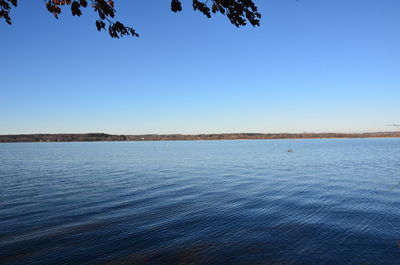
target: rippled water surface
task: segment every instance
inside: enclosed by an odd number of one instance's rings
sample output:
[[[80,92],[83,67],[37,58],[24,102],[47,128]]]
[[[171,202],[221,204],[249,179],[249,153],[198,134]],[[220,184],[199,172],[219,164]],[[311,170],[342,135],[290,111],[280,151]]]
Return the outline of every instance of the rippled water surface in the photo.
[[[400,265],[400,171],[400,139],[345,139],[329,140],[312,140],[195,141],[157,142],[36,143],[0,144],[0,264],[250,264],[288,264],[311,265],[315,264],[344,265],[349,264]]]

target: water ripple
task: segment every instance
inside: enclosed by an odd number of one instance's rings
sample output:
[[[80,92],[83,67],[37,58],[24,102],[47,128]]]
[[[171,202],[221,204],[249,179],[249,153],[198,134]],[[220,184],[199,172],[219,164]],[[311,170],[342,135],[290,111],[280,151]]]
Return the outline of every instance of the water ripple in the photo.
[[[20,264],[263,264],[276,265],[345,264],[398,265],[400,260],[400,224],[400,163],[400,139],[363,139],[321,140],[206,141],[158,142],[7,144],[0,145],[0,263],[9,265]],[[288,148],[296,151],[289,154]]]

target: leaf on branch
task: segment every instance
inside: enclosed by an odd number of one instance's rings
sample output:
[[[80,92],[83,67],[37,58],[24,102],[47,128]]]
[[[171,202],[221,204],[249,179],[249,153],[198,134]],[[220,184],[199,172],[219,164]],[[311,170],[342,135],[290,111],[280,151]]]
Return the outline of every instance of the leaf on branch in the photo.
[[[105,23],[101,20],[96,20],[96,26],[98,31],[101,31],[103,28],[105,31]]]
[[[258,11],[257,7],[252,0],[212,0],[211,9],[210,13],[210,7],[206,4],[208,4],[208,0],[204,2],[197,0],[193,0],[193,6],[194,10],[198,10],[209,18],[211,17],[211,13],[220,13],[227,16],[231,23],[238,27],[247,25],[247,20],[251,25],[255,26],[259,26],[260,24],[261,15]]]
[[[177,12],[183,11],[182,10],[182,5],[180,1],[178,0],[172,0],[171,3],[171,10],[176,13]]]
[[[5,10],[1,10],[0,13],[0,19],[3,18],[4,18],[7,24],[11,25],[12,23],[11,18],[9,16],[9,12]]]
[[[47,10],[54,15],[57,20],[58,18],[58,16],[61,12],[61,8],[57,5],[62,5],[66,2],[60,1],[47,1],[46,4]],[[61,4],[54,4],[57,2],[61,2]]]
[[[115,11],[113,7],[114,5],[113,1],[98,0],[94,0],[93,3],[93,7],[95,10],[95,11],[99,12],[99,16],[101,12],[102,14],[101,16],[114,18],[115,16]],[[103,17],[102,19],[104,19]]]
[[[193,0],[193,8],[194,10],[198,10],[208,17],[209,18],[211,18],[210,8],[207,5],[207,4],[197,0]]]
[[[86,8],[87,6],[88,5],[86,0],[80,0],[79,3],[82,7]]]
[[[133,28],[126,27],[124,24],[118,21],[115,22],[110,24],[109,27],[109,33],[112,38],[119,38],[125,36],[139,37],[139,36]]]
[[[80,7],[81,7],[80,3],[76,2],[78,1],[73,1],[71,5],[71,11],[73,16],[81,16],[82,14]]]
[[[4,18],[3,19],[7,22],[6,23],[10,25],[12,24],[11,16],[10,18],[10,13],[11,7],[9,3],[11,3],[12,6],[16,7],[17,5],[17,0],[0,0],[0,19]]]

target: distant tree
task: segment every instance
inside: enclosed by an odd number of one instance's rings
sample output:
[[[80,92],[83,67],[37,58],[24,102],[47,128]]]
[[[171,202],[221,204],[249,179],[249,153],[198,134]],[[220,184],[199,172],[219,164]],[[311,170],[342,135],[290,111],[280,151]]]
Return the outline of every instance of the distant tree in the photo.
[[[133,27],[125,26],[122,22],[114,20],[116,12],[113,0],[46,0],[44,1],[48,11],[53,14],[57,20],[64,8],[69,7],[73,16],[81,16],[83,8],[91,7],[98,15],[98,18],[95,22],[98,31],[105,30],[107,26],[109,35],[113,38],[119,38],[125,36],[140,37]],[[259,26],[261,15],[258,11],[257,7],[252,0],[215,0],[207,1],[192,0],[192,6],[195,11],[199,11],[209,18],[216,13],[220,13],[226,16],[232,24],[238,27],[245,26],[248,22],[254,26]],[[0,20],[3,19],[7,23],[11,25],[12,21],[10,14],[11,9],[17,6],[17,0],[0,0]],[[181,0],[171,0],[171,11],[178,12],[182,11],[182,5]]]

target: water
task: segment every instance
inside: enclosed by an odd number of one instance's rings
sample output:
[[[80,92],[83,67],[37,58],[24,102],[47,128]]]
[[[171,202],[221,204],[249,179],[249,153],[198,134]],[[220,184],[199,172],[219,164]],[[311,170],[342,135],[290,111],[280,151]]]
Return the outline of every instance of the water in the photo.
[[[400,265],[400,187],[400,139],[321,139],[312,140],[195,141],[159,142],[37,143],[0,144],[0,264],[250,264],[294,264],[298,265],[333,264]]]

